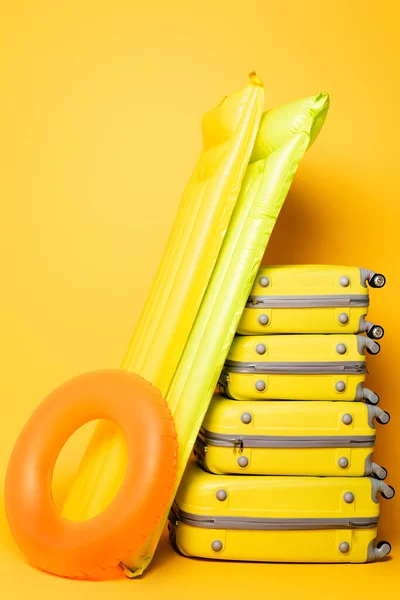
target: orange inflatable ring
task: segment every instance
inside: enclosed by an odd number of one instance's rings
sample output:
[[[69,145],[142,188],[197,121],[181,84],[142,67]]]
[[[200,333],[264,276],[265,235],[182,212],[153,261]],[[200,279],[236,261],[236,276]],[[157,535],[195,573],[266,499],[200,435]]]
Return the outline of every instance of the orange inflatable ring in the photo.
[[[139,548],[154,529],[170,503],[176,472],[177,441],[172,417],[166,403],[157,390],[142,378],[124,371],[107,370],[88,373],[72,379],[56,389],[39,405],[23,429],[11,455],[6,478],[5,494],[6,508],[9,524],[16,541],[27,558],[34,566],[58,575],[83,579],[94,579],[115,574],[119,569],[118,565]],[[126,438],[128,453],[127,471],[119,491],[107,508],[97,516],[84,522],[75,522],[65,519],[55,507],[51,493],[52,475],[57,458],[64,444],[79,427],[94,419],[110,419],[120,427]]]

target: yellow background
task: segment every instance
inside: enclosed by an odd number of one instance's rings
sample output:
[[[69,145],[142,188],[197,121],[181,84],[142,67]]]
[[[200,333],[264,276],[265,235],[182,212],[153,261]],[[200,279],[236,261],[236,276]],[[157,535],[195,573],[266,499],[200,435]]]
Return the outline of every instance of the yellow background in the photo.
[[[398,139],[398,18],[396,1],[269,1],[218,0],[153,2],[76,0],[1,0],[0,79],[1,304],[0,453],[1,481],[15,437],[34,407],[58,383],[85,370],[118,366],[155,273],[182,191],[201,146],[199,122],[204,111],[219,102],[223,95],[245,85],[248,71],[256,69],[265,82],[267,107],[325,90],[331,93],[331,110],[321,136],[303,162],[263,262],[319,262],[360,265],[381,271],[389,278],[385,290],[372,290],[371,318],[387,328],[380,355],[370,359],[369,385],[381,395],[381,406],[391,412],[392,423],[379,429],[376,459],[389,469],[389,483],[400,488],[398,367],[400,275],[398,267]],[[40,573],[26,565],[10,536],[1,504],[0,595],[5,598],[182,598],[288,594],[298,597],[374,597],[394,586],[400,563],[400,531],[396,500],[384,503],[380,535],[394,543],[393,558],[380,564],[347,566],[230,564],[186,559],[175,554],[164,539],[151,569],[142,580],[104,583],[71,582]],[[64,476],[56,492],[62,495],[78,457],[79,444],[75,444],[64,463]]]

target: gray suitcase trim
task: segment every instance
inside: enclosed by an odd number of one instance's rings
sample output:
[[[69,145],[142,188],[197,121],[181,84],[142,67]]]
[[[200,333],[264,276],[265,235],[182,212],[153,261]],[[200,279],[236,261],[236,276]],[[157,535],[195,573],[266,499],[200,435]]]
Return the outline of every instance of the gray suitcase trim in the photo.
[[[234,435],[218,434],[201,428],[199,438],[203,444],[212,446],[236,448],[339,448],[362,447],[373,447],[375,443],[375,435],[365,436],[279,436]]]
[[[228,359],[225,363],[224,370],[226,376],[227,372],[247,374],[308,374],[312,375],[327,374],[341,374],[345,373],[354,374],[363,374],[367,372],[366,361],[353,361],[309,362],[250,362],[234,361]]]
[[[265,296],[251,295],[246,305],[246,308],[319,308],[330,307],[334,308],[339,307],[369,307],[369,298],[367,294],[363,295],[312,295],[290,296]]]
[[[175,502],[169,514],[169,519],[176,527],[181,523],[200,528],[230,530],[314,530],[341,529],[365,529],[376,528],[380,517],[352,518],[266,518],[244,517],[204,516],[186,512],[180,510]]]

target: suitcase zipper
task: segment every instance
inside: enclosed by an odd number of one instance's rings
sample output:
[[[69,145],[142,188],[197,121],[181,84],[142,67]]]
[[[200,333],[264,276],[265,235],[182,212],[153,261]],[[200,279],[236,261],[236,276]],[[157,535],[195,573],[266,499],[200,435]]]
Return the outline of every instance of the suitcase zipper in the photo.
[[[369,299],[368,295],[323,295],[309,296],[305,295],[299,296],[260,296],[250,296],[245,308],[304,308],[345,307],[369,307]]]
[[[375,528],[378,523],[378,517],[328,518],[272,518],[240,517],[204,516],[179,510],[175,502],[169,514],[169,519],[176,527],[181,523],[195,527],[212,529],[249,530],[316,530],[339,529],[364,529]]]
[[[344,373],[355,374],[367,372],[366,361],[348,361],[304,362],[245,362],[240,361],[226,360],[222,374],[226,378],[228,372],[248,374],[248,373],[261,374],[279,374],[283,373],[294,374],[340,374]]]
[[[241,453],[244,448],[340,448],[363,447],[373,447],[375,443],[375,435],[363,436],[269,436],[245,435],[238,435],[218,434],[201,428],[198,439],[205,447],[210,446],[237,448]]]

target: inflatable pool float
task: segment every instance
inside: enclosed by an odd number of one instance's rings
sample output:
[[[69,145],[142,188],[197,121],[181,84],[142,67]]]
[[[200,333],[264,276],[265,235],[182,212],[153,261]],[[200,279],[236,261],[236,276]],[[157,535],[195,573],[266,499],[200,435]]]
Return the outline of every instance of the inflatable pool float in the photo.
[[[210,282],[166,398],[174,419],[179,441],[178,465],[174,491],[176,491],[187,464],[203,420],[211,400],[227,355],[272,231],[303,155],[321,129],[329,107],[329,98],[327,94],[320,94],[264,113],[236,207]],[[128,576],[139,576],[150,562],[162,531],[160,526],[142,548],[126,564]],[[164,516],[164,523],[168,516],[167,512]]]
[[[6,509],[12,532],[30,562],[43,569],[69,577],[95,579],[114,572],[122,566],[129,577],[140,576],[151,561],[172,502],[212,395],[271,233],[304,152],[317,136],[330,104],[326,93],[265,112],[261,119],[263,96],[262,82],[252,73],[249,84],[242,91],[227,98],[203,119],[203,151],[186,189],[155,281],[120,371],[102,371],[81,376],[55,390],[35,412],[21,434],[11,458],[6,481]],[[61,446],[75,430],[89,420],[109,418],[100,422],[89,445],[61,515],[55,510],[50,491],[52,471]],[[18,480],[18,470],[22,476],[22,492],[28,500],[25,507]],[[176,455],[175,431],[180,446]]]

